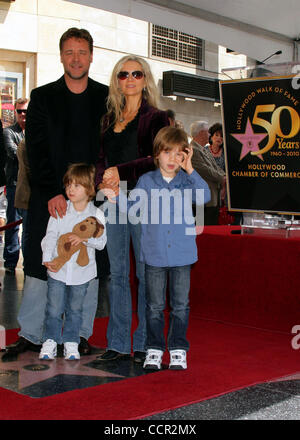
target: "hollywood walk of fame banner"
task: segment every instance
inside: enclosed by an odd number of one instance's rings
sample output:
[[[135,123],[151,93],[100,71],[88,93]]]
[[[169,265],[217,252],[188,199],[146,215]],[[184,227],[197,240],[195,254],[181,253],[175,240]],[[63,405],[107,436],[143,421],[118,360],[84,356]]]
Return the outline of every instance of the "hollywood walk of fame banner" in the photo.
[[[229,209],[235,211],[246,211],[294,214],[300,213],[300,94],[299,85],[294,77],[290,76],[271,77],[241,80],[225,81],[220,81],[220,91],[222,106],[223,130],[227,183],[228,201]]]

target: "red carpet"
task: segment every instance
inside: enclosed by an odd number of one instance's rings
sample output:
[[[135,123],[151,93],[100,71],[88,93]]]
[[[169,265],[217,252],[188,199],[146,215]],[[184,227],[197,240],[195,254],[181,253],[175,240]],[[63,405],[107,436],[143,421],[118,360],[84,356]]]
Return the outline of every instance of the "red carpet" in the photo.
[[[33,398],[0,388],[0,419],[98,420],[123,420],[136,419],[210,398],[252,385],[300,372],[300,352],[291,348],[292,336],[291,330],[294,325],[300,324],[300,278],[297,264],[300,254],[300,240],[231,235],[231,227],[207,227],[198,238],[199,260],[193,267],[191,289],[191,316],[188,336],[191,344],[186,371],[164,371],[46,397]],[[108,319],[96,319],[94,334],[89,342],[99,347],[106,347],[105,334]],[[8,331],[7,343],[16,339],[16,330]],[[166,354],[163,362],[168,363],[168,358]]]
[[[75,419],[80,420],[122,420],[137,419],[155,413],[197,402],[248,386],[292,374],[300,370],[300,362],[299,353],[291,348],[291,335],[208,321],[192,317],[189,332],[191,347],[188,357],[188,369],[184,371],[165,371],[85,389],[68,392],[49,397],[35,399],[0,388],[0,419],[57,420]],[[105,346],[106,319],[96,319],[92,345]],[[8,331],[8,339],[15,339],[16,331]]]
[[[300,324],[300,277],[297,262],[300,256],[300,238],[281,238],[268,236],[242,235],[230,234],[231,230],[241,228],[237,227],[207,226],[202,234],[197,237],[198,251],[199,258],[192,271],[191,296],[191,302],[192,310],[202,318],[217,320],[289,333],[294,325]]]

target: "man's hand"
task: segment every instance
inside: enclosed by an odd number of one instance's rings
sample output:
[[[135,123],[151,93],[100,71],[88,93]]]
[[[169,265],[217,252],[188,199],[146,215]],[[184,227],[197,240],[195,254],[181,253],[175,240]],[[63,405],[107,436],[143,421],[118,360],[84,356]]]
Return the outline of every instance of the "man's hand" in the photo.
[[[48,209],[50,216],[51,216],[57,219],[57,212],[60,218],[61,218],[66,214],[67,206],[67,202],[63,195],[61,194],[54,197],[48,201]]]

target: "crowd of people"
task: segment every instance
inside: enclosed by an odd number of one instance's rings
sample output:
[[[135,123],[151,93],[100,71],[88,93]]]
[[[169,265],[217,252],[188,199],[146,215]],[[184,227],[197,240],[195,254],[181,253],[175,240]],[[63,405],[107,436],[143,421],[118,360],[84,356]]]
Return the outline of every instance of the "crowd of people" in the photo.
[[[217,224],[218,209],[226,197],[226,178],[221,124],[208,125],[207,121],[195,121],[190,128],[190,139],[172,110],[159,109],[159,93],[149,65],[143,58],[131,55],[123,57],[114,66],[108,87],[89,78],[89,69],[93,59],[93,40],[89,32],[83,29],[70,28],[61,36],[59,47],[64,73],[58,80],[32,90],[30,100],[18,99],[15,104],[15,124],[0,131],[0,160],[5,166],[5,173],[0,170],[0,187],[6,186],[6,223],[14,223],[23,218],[23,232],[21,242],[25,278],[22,301],[18,315],[20,328],[18,341],[8,347],[1,361],[15,360],[18,355],[28,350],[39,352],[40,359],[53,360],[57,354],[57,346],[63,344],[65,359],[76,360],[92,352],[88,339],[92,335],[98,300],[99,279],[109,272],[109,316],[106,351],[97,358],[97,362],[106,362],[128,357],[133,351],[133,361],[149,369],[160,369],[164,350],[170,351],[170,369],[186,369],[189,346],[186,336],[189,311],[189,284],[191,266],[197,259],[195,233],[186,235],[187,222],[197,201],[197,189],[204,190],[204,224]],[[14,274],[20,253],[19,224],[5,230],[4,266],[8,274]],[[170,195],[176,189],[180,198],[190,193],[188,213],[178,212],[175,201],[165,204],[163,200],[154,208],[152,202],[152,190],[163,191]],[[131,339],[132,315],[133,310],[130,282],[130,246],[132,242],[138,283],[137,308],[138,325]],[[167,343],[164,339],[164,315],[167,279],[169,283],[170,305],[170,319]],[[167,205],[171,221],[166,225],[163,217]],[[155,211],[158,221],[149,221]],[[95,189],[103,195],[95,198]],[[85,235],[92,227],[93,236]],[[138,207],[134,195],[138,191]],[[144,215],[148,221],[141,221]]]

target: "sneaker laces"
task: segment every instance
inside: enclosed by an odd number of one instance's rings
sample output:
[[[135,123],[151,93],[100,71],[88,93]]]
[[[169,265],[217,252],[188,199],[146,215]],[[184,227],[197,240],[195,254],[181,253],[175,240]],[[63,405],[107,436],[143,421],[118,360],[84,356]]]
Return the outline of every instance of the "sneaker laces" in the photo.
[[[186,361],[186,352],[183,350],[172,350],[170,354],[171,356],[171,363],[174,363],[180,365],[180,364],[184,364]]]
[[[43,344],[42,348],[43,350],[44,351],[53,350],[54,347],[55,349],[56,343],[55,341],[51,339],[47,339]]]
[[[66,344],[66,349],[69,351],[78,351],[78,344],[74,342],[69,342],[67,343]]]
[[[150,352],[150,349],[146,356],[146,361],[147,361],[154,360],[152,361],[160,360],[162,356],[162,354],[160,350],[151,350]]]

